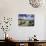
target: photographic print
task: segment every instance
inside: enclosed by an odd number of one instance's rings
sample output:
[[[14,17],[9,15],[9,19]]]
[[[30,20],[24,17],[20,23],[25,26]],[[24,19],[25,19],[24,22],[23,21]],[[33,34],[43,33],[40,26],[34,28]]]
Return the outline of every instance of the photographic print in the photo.
[[[21,26],[34,26],[34,15],[32,14],[19,14],[18,17],[18,25]]]

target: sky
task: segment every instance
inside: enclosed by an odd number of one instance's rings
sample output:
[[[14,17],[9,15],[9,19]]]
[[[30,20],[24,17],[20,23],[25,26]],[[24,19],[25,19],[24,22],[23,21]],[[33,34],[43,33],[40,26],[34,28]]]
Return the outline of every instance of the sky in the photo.
[[[22,19],[29,20],[34,20],[34,15],[32,14],[19,14],[18,17],[18,19]]]

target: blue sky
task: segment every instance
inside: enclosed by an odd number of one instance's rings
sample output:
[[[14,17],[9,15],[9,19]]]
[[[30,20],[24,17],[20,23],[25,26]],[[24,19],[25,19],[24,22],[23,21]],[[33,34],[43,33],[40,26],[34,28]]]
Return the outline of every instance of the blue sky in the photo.
[[[21,19],[30,20],[34,20],[34,15],[32,14],[19,14],[18,18]]]

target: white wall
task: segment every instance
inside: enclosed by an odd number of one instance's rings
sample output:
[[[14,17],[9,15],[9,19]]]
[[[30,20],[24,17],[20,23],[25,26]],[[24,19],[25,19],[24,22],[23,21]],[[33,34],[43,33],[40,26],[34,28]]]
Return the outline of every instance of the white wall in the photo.
[[[13,19],[12,25],[10,31],[7,32],[9,33],[18,40],[26,40],[30,37],[31,37],[35,34],[36,34],[38,39],[41,40],[45,40],[45,36],[44,35],[46,34],[45,31],[45,27],[44,29],[45,25],[45,20],[44,22],[46,13],[44,12],[46,12],[46,8],[43,8],[46,6],[42,7],[36,8],[31,7],[28,0],[0,0],[0,17],[6,16],[7,17],[12,17]],[[18,13],[19,15],[20,13],[33,14],[35,15],[35,26],[33,27],[19,27],[18,24],[18,19],[17,21],[18,17]],[[0,35],[3,35],[1,33],[3,32],[1,30]],[[0,40],[1,39],[4,37],[0,36]]]

